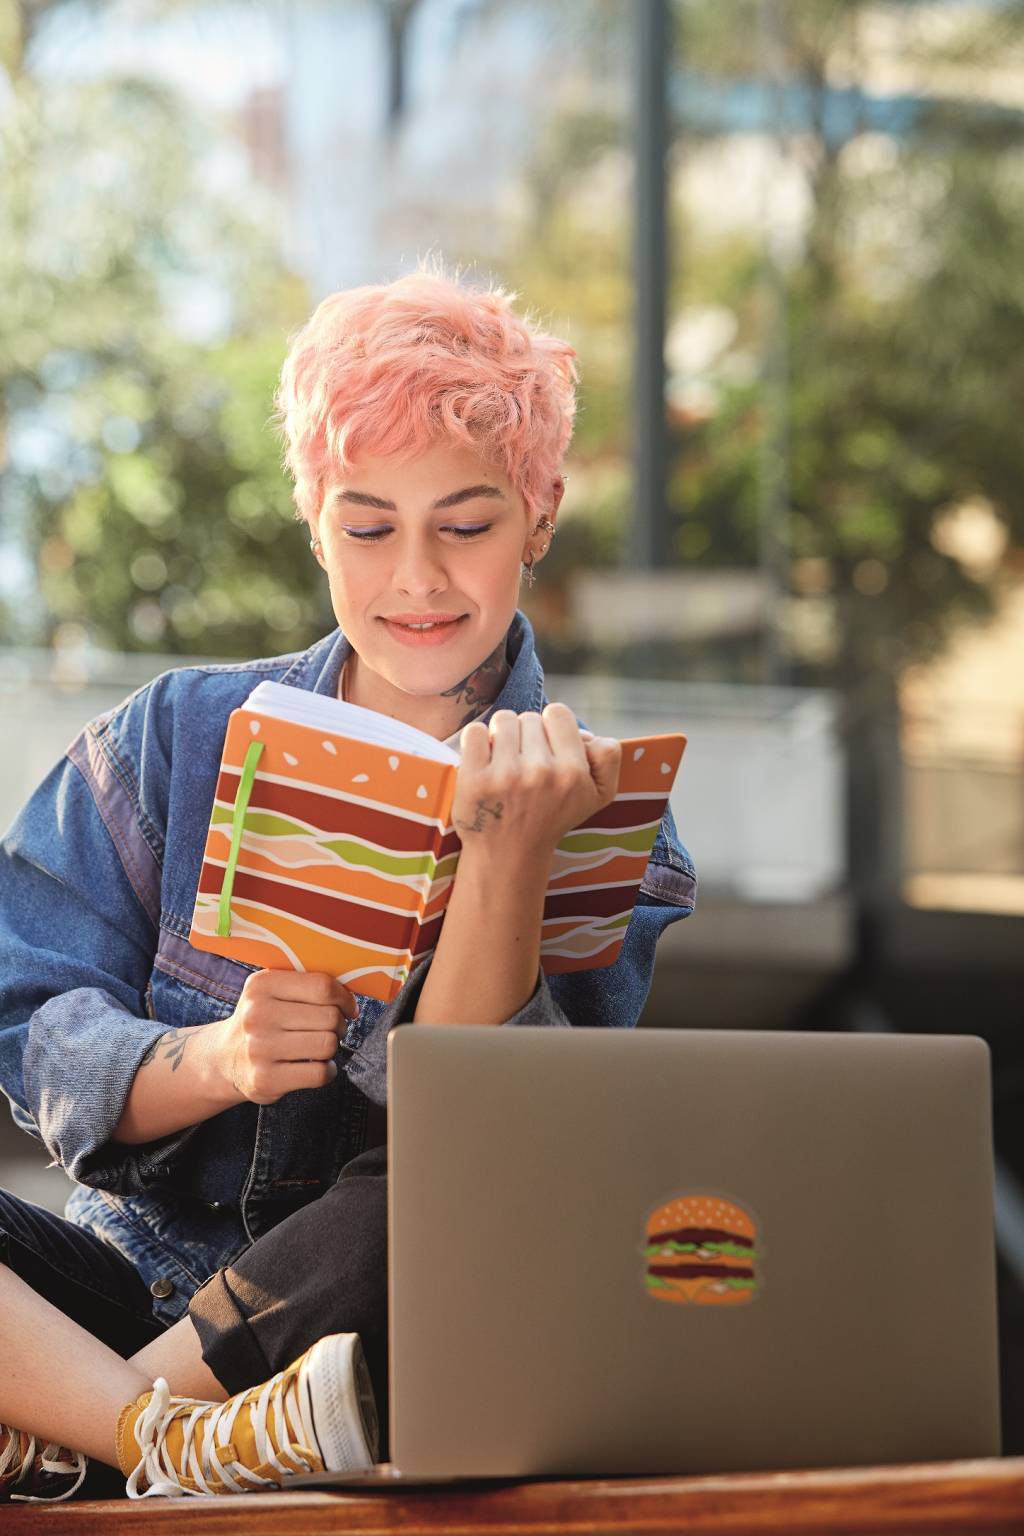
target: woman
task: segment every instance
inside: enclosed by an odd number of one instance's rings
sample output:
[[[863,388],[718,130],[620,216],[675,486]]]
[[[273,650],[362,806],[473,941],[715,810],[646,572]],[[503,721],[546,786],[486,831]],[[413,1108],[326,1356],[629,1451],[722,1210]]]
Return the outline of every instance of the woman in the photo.
[[[339,629],[302,653],[245,663],[171,670],[87,727],[31,799],[4,841],[0,900],[0,1080],[19,1125],[38,1137],[75,1182],[63,1220],[0,1191],[0,1497],[65,1497],[80,1484],[86,1457],[126,1473],[129,1492],[231,1491],[314,1465],[359,1466],[379,1454],[373,1417],[386,1409],[384,1042],[391,1027],[405,1022],[633,1026],[643,1008],[661,930],[693,909],[694,872],[666,811],[618,961],[608,968],[545,978],[539,966],[540,923],[551,855],[562,835],[615,796],[620,747],[582,730],[565,704],[547,704],[530,626],[516,606],[520,580],[544,558],[557,525],[577,382],[574,350],[516,314],[508,296],[424,272],[327,298],[291,346],[278,397],[298,510],[328,580]],[[191,948],[187,938],[227,717],[261,679],[348,699],[445,738],[462,753],[453,816],[464,847],[439,944],[390,1005],[361,998],[327,975],[255,970]]]

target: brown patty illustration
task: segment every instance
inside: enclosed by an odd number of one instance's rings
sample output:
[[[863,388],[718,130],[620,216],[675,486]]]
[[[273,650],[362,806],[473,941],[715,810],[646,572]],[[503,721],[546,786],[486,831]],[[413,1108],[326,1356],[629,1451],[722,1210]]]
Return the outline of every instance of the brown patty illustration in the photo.
[[[657,1208],[647,1219],[645,1250],[647,1291],[651,1297],[670,1302],[703,1305],[738,1305],[750,1302],[756,1292],[756,1226],[749,1214],[736,1204],[712,1193],[676,1198]]]

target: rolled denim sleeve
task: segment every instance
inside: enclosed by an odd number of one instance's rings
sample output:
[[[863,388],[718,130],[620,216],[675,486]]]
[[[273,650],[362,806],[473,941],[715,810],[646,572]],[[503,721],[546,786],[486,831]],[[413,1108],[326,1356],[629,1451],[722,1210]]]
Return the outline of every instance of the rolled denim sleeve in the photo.
[[[88,751],[99,751],[95,738],[85,733],[39,787],[0,844],[0,1085],[10,1101],[16,1122],[44,1143],[53,1159],[76,1181],[123,1194],[141,1190],[186,1133],[139,1147],[110,1143],[142,1057],[167,1027],[146,1015],[145,997],[157,938],[147,873],[127,841],[116,781],[112,802],[101,812],[88,778]]]
[[[638,1022],[652,982],[657,940],[668,925],[693,913],[697,880],[688,854],[679,841],[670,809],[666,809],[618,956],[613,965],[546,976],[540,969],[534,992],[523,1006],[500,1026],[605,1026],[632,1027]],[[366,1096],[379,1105],[386,1103],[386,1041],[392,1028],[412,1021],[430,964],[429,958],[415,967],[397,997],[374,1017],[346,1067],[349,1077]]]
[[[364,1095],[378,1105],[386,1104],[386,1042],[392,1028],[413,1021],[420,994],[431,965],[429,957],[416,965],[395,999],[374,1016],[346,1067],[348,1076]],[[539,970],[537,983],[531,996],[517,1012],[502,1023],[502,1027],[527,1024],[541,1026],[567,1027],[571,1024],[552,994],[543,972]]]

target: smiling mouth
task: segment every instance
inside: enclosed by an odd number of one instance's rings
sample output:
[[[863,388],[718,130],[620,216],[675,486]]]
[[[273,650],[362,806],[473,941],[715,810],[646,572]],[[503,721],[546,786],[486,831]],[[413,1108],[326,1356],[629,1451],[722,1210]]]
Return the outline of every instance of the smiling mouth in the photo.
[[[385,619],[385,622],[399,628],[405,629],[415,632],[422,632],[449,626],[460,621],[464,616],[461,615],[443,619],[427,620],[415,622]]]

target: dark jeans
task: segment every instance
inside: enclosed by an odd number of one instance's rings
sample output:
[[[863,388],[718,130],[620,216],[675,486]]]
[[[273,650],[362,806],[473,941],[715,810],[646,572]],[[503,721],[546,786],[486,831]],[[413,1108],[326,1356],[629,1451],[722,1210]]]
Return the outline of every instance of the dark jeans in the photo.
[[[387,1457],[387,1147],[378,1144],[346,1165],[333,1188],[271,1229],[197,1291],[188,1308],[207,1364],[229,1394],[251,1387],[286,1367],[318,1338],[333,1332],[359,1333],[375,1389],[382,1436],[381,1457]],[[0,1189],[0,1260],[44,1297],[126,1359],[163,1332],[165,1327],[152,1316],[150,1293],[131,1263],[88,1231]],[[92,1463],[80,1496],[104,1497],[124,1490],[119,1474]]]
[[[163,1325],[153,1317],[151,1293],[129,1261],[94,1235],[44,1209],[0,1189],[0,1261],[57,1308],[126,1359],[164,1332]],[[124,1494],[124,1480],[118,1471],[90,1461],[88,1475],[77,1496],[99,1498]],[[38,1340],[40,1351],[48,1348],[45,1336]]]
[[[383,1144],[364,1152],[344,1167],[336,1183],[322,1196],[281,1221],[196,1291],[188,1310],[201,1342],[204,1360],[230,1394],[248,1387],[283,1369],[321,1336],[342,1331],[359,1333],[373,1383],[381,1429],[381,1459],[387,1457],[388,1370],[387,1351],[387,1147]]]

